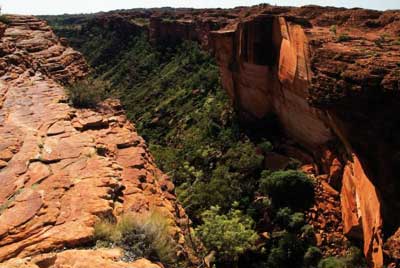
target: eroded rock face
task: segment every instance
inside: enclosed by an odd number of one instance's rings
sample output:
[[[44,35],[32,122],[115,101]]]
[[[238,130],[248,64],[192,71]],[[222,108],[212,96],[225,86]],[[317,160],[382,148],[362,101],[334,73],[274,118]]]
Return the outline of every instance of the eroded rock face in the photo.
[[[220,69],[223,85],[238,109],[249,118],[258,119],[270,114],[276,114],[287,133],[308,149],[320,165],[319,174],[328,174],[327,181],[340,190],[344,234],[364,241],[364,252],[373,267],[383,267],[382,232],[390,234],[400,225],[398,216],[399,206],[396,160],[387,160],[398,156],[397,119],[389,114],[398,114],[400,70],[400,45],[397,40],[400,12],[381,12],[377,11],[311,7],[287,8],[260,6],[248,10],[248,15],[213,33],[214,50]]]
[[[178,9],[174,12],[165,14],[157,12],[153,12],[150,18],[149,33],[149,37],[153,44],[176,43],[185,40],[197,41],[205,50],[211,50],[214,48],[211,37],[211,32],[227,25],[231,21],[238,16],[240,9],[228,10],[214,10],[210,9],[200,10],[182,10]]]
[[[176,203],[172,187],[161,187],[171,184],[169,178],[156,167],[144,141],[135,131],[134,125],[128,121],[117,101],[106,101],[95,110],[71,108],[66,102],[66,93],[60,82],[70,82],[86,74],[87,68],[85,61],[79,53],[63,46],[45,23],[32,17],[14,16],[0,41],[1,53],[5,54],[0,60],[0,93],[0,160],[0,205],[0,262],[15,258],[32,257],[42,253],[85,245],[93,236],[95,222],[104,216],[118,216],[129,212],[143,213],[155,208],[171,222],[170,231],[182,250],[176,253],[180,258],[186,256],[184,235],[187,231],[188,220],[182,207]],[[116,255],[97,251],[68,251],[42,257],[33,261],[13,259],[0,267],[87,267],[159,267],[148,262],[122,263]]]
[[[63,46],[60,41],[54,34],[45,21],[39,20],[31,16],[13,16],[9,15],[10,23],[5,30],[1,40],[0,53],[0,75],[2,75],[4,80],[12,80],[27,71],[33,73],[37,71],[50,75],[59,82],[64,83],[72,82],[87,74],[88,68],[82,55],[78,52],[69,47]]]

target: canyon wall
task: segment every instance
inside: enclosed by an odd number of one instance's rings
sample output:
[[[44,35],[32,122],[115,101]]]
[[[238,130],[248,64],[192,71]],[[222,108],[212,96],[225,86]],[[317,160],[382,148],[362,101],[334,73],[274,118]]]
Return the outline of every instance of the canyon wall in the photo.
[[[157,13],[152,15],[150,18],[149,33],[149,37],[153,44],[174,43],[180,42],[182,40],[189,40],[198,42],[202,47],[203,49],[212,50],[213,48],[211,41],[211,32],[219,29],[227,24],[231,20],[228,18],[236,18],[235,13],[218,12],[211,10],[207,10],[198,12],[201,14],[179,14],[172,17],[169,17],[164,14]]]
[[[196,41],[215,55],[220,71],[222,84],[237,109],[246,120],[254,124],[272,114],[276,115],[285,132],[313,156],[316,164],[316,175],[340,191],[343,231],[349,238],[363,243],[365,255],[373,267],[383,267],[384,257],[391,258],[391,248],[383,252],[384,244],[400,225],[400,218],[396,212],[400,209],[398,171],[400,149],[398,119],[394,116],[398,113],[400,70],[399,62],[400,56],[400,14],[397,10],[383,12],[359,9],[323,8],[315,6],[296,8],[261,5],[248,8],[237,8],[228,10],[191,11],[152,15],[149,26],[150,38],[154,43],[173,42],[184,40]],[[210,22],[214,22],[212,27],[205,27]]]
[[[383,237],[391,235],[400,224],[397,214],[399,203],[396,173],[397,166],[390,159],[398,153],[398,140],[393,133],[398,133],[397,118],[399,100],[398,95],[400,76],[400,45],[397,40],[400,20],[400,12],[389,12],[383,13],[365,10],[327,9],[312,7],[297,8],[289,10],[270,7],[256,10],[249,16],[212,33],[215,55],[220,69],[223,85],[237,108],[254,122],[272,113],[276,115],[289,136],[296,140],[312,153],[320,168],[319,174],[327,174],[327,182],[340,189],[344,233],[354,239],[361,239],[364,244],[364,252],[372,267],[383,267]],[[386,132],[389,137],[382,137]]]
[[[287,8],[261,5],[256,7],[225,10],[180,11],[168,16],[158,11],[145,13],[103,16],[97,23],[110,19],[107,24],[123,32],[129,29],[131,35],[144,28],[130,22],[139,18],[149,19],[149,35],[154,44],[194,40],[215,55],[220,71],[222,84],[237,109],[247,121],[254,124],[271,114],[276,115],[286,133],[314,158],[318,187],[329,195],[317,195],[318,207],[340,206],[341,210],[341,229],[331,231],[342,232],[356,243],[360,242],[371,267],[382,267],[386,258],[399,261],[399,253],[400,199],[399,165],[400,161],[400,123],[397,117],[400,101],[398,94],[400,87],[400,11],[382,12],[358,9],[323,8],[314,6]],[[128,212],[143,214],[152,209],[160,210],[171,221],[171,233],[183,249],[176,254],[185,258],[191,254],[184,241],[188,220],[183,209],[175,201],[172,182],[158,170],[142,138],[138,136],[133,125],[127,120],[117,101],[107,101],[96,110],[75,109],[68,106],[62,84],[67,84],[86,75],[88,68],[82,56],[56,37],[45,23],[32,17],[14,16],[10,25],[0,24],[0,131],[2,140],[0,150],[0,180],[3,186],[0,190],[0,261],[7,261],[6,268],[26,263],[32,267],[53,267],[49,263],[60,265],[88,265],[119,267],[154,267],[145,260],[129,264],[119,262],[122,253],[114,250],[75,250],[53,251],[84,245],[92,239],[94,222],[105,215],[116,217]],[[328,213],[323,217],[331,217],[334,213]],[[32,260],[20,258],[33,256]]]
[[[173,183],[156,167],[144,141],[136,132],[133,124],[128,121],[119,103],[111,100],[102,103],[96,110],[71,108],[67,102],[67,97],[63,85],[87,75],[88,68],[81,54],[66,46],[56,37],[45,22],[30,16],[9,16],[9,25],[0,24],[0,182],[0,263],[0,267],[112,267],[153,268],[159,266],[144,259],[129,263],[121,261],[122,253],[116,249],[92,249],[88,247],[93,239],[94,224],[103,217],[114,218],[126,214],[144,218],[150,210],[159,212],[169,223],[168,231],[178,244],[176,257],[181,260],[188,259],[189,250],[185,242],[189,221],[183,209],[175,200]]]

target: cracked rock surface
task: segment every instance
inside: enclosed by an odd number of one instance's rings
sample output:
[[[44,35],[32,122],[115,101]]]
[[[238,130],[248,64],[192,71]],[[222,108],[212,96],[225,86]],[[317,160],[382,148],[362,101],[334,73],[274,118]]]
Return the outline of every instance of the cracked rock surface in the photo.
[[[109,100],[103,103],[95,110],[71,108],[66,102],[66,92],[61,84],[71,82],[87,74],[88,67],[81,54],[61,44],[46,23],[31,16],[12,16],[10,26],[0,25],[0,132],[0,263],[0,267],[74,267],[111,267],[159,267],[145,260],[127,264],[119,261],[119,253],[114,250],[71,250],[55,252],[67,248],[81,247],[92,240],[95,222],[101,217],[109,215],[117,216],[129,212],[143,213],[155,207],[171,222],[170,232],[180,245],[179,255],[185,255],[184,235],[187,230],[183,227],[188,221],[183,208],[175,202],[173,187],[160,187],[170,183],[169,178],[156,167],[144,141],[136,132],[133,124],[129,122],[117,101]]]

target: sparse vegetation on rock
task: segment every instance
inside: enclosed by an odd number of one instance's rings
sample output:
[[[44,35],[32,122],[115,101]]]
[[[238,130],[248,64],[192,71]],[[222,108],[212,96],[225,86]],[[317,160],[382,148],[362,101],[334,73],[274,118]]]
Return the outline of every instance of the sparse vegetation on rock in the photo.
[[[71,85],[67,87],[70,100],[73,106],[80,108],[87,108],[94,107],[101,101],[105,99],[107,95],[110,90],[109,84],[107,82],[90,78],[78,81]]]
[[[122,216],[117,220],[104,219],[95,224],[94,230],[94,238],[96,242],[96,247],[121,247],[124,251],[123,261],[130,262],[142,258],[147,258],[167,264],[172,264],[177,261],[176,252],[177,244],[170,235],[169,229],[170,227],[165,217],[155,210],[151,210],[148,214],[142,215],[127,214]]]
[[[345,33],[342,33],[338,36],[337,37],[336,41],[339,42],[346,42],[351,40],[351,36],[350,38],[349,34]]]
[[[10,23],[10,19],[5,15],[0,14],[0,22],[5,24],[9,24]]]

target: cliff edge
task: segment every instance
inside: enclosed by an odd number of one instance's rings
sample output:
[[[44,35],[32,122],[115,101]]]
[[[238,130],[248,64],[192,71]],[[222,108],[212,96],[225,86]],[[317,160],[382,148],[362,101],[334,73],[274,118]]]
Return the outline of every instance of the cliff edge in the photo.
[[[399,39],[400,11],[382,12],[358,9],[323,8],[315,6],[295,8],[265,6],[251,7],[243,18],[237,19],[222,29],[212,32],[215,53],[220,69],[223,85],[237,107],[248,120],[255,122],[270,114],[275,114],[288,134],[311,152],[318,166],[316,175],[324,175],[323,179],[340,191],[342,216],[345,234],[352,239],[363,240],[365,254],[373,267],[383,267],[383,240],[394,233],[400,222],[396,212],[399,208],[396,155],[399,151],[397,134],[399,130],[396,115],[398,111],[400,82],[400,44]]]
[[[167,176],[156,167],[144,141],[135,131],[134,125],[128,121],[119,103],[111,100],[105,102],[95,110],[73,108],[68,105],[65,90],[62,85],[72,82],[86,75],[88,68],[83,57],[54,35],[47,23],[30,16],[9,16],[10,24],[0,26],[0,181],[1,185],[0,194],[0,263],[0,267],[62,267],[66,265],[98,267],[160,267],[144,259],[133,262],[123,262],[121,250],[115,249],[94,249],[87,245],[93,240],[94,224],[104,217],[115,218],[128,214],[141,217],[154,208],[169,221],[169,232],[179,246],[175,256],[181,259],[187,258],[184,235],[188,232],[188,220],[182,207],[175,202],[174,186]]]

